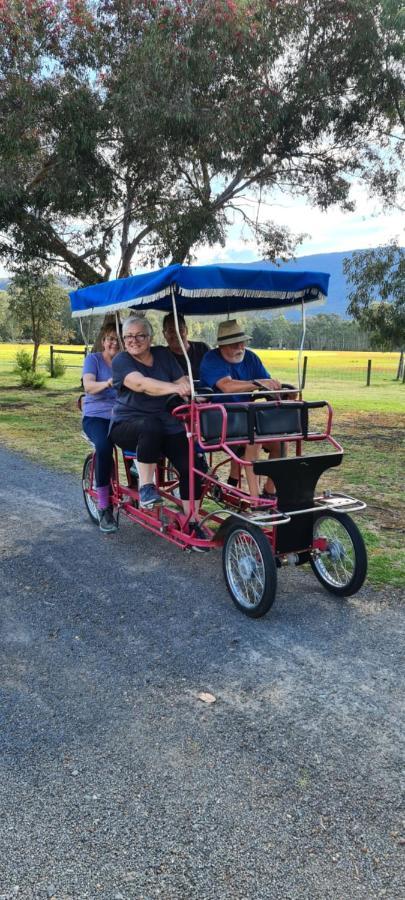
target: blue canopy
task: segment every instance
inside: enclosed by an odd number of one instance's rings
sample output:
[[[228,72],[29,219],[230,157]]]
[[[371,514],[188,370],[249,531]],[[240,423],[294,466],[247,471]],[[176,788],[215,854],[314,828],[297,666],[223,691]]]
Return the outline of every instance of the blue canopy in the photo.
[[[264,262],[258,262],[253,265],[237,265],[220,264],[205,266],[185,266],[177,264],[148,273],[89,286],[70,293],[72,313],[75,317],[100,315],[126,308],[142,311],[152,308],[169,312],[172,307],[172,291],[174,291],[178,311],[186,315],[213,315],[235,313],[244,311],[283,308],[322,301],[327,296],[329,277],[326,273],[272,270]]]

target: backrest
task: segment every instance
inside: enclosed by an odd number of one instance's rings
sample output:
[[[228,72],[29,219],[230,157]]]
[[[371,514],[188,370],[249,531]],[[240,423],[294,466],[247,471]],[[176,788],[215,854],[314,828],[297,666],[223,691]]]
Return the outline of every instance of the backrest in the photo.
[[[244,404],[238,404],[224,404],[227,414],[227,428],[226,437],[230,440],[238,439],[243,440],[248,440],[248,406]],[[200,411],[200,419],[201,433],[205,442],[209,443],[218,444],[221,438],[223,417],[221,411],[217,409],[208,409]]]
[[[256,403],[245,404],[233,403],[224,405],[227,413],[227,427],[226,438],[231,441],[249,441],[251,433],[264,438],[276,435],[302,434],[301,409],[271,406],[267,403],[260,404]],[[201,433],[205,442],[215,444],[220,442],[222,426],[222,415],[219,409],[207,409],[200,412]]]
[[[255,411],[255,431],[257,435],[270,436],[277,434],[300,434],[302,429],[301,418],[301,411],[297,409],[282,407],[270,407],[268,404],[260,405]]]

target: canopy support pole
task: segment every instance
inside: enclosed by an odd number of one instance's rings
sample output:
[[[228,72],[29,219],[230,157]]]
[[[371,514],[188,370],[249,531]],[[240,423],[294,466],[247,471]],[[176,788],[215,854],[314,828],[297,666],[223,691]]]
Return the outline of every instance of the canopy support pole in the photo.
[[[85,343],[86,355],[87,355],[89,343],[90,326],[91,324],[90,319],[89,317],[88,326],[88,330],[87,339],[84,332],[83,321],[82,317],[80,315],[79,320],[80,329],[84,345]]]
[[[298,356],[298,386],[300,393],[302,390],[302,356],[304,345],[306,330],[306,314],[304,300],[302,300],[301,307],[301,316],[302,330],[301,339]]]
[[[121,352],[124,348],[123,343],[121,338],[120,325],[120,321],[118,311],[116,311],[115,314],[115,319],[116,329],[118,340],[119,345]]]
[[[179,343],[181,347],[186,360],[187,370],[190,382],[191,391],[190,391],[192,400],[194,400],[195,395],[192,371],[189,357],[180,333],[178,319],[175,295],[175,290],[173,285],[170,286],[170,291],[172,299],[172,306],[176,332],[178,339]]]

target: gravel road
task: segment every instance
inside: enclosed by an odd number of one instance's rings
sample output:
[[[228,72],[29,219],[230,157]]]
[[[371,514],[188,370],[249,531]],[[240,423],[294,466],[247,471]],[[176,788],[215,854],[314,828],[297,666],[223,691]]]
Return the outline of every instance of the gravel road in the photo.
[[[378,593],[366,587],[351,601],[334,600],[304,569],[281,571],[277,602],[266,618],[250,622],[234,608],[223,582],[220,554],[186,554],[123,520],[118,535],[101,535],[85,514],[78,480],[37,466],[19,456],[0,449],[2,550],[1,561],[0,900],[43,898],[94,900],[315,900],[348,900],[404,897],[404,832],[401,817],[401,660],[403,621],[399,594]],[[212,692],[217,701],[209,706],[196,698],[200,691]]]

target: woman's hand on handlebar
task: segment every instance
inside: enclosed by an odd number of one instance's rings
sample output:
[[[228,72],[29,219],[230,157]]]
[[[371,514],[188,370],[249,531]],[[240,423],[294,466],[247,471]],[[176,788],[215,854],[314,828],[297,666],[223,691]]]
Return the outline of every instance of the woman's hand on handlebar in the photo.
[[[190,396],[191,392],[190,382],[188,376],[184,376],[174,383],[174,392],[177,393],[185,400]]]

